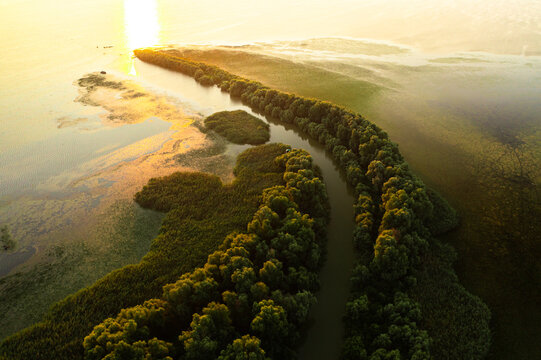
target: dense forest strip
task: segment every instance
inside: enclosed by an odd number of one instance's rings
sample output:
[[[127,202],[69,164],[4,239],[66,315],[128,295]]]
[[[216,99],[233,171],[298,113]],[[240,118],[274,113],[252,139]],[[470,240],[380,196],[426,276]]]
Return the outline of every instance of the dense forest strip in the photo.
[[[423,183],[412,174],[395,144],[390,141],[386,133],[360,115],[330,103],[305,98],[271,89],[259,83],[236,76],[213,66],[178,57],[169,52],[147,49],[134,51],[141,60],[189,75],[203,85],[215,85],[239,98],[254,110],[281,121],[295,124],[303,132],[320,142],[341,166],[356,194],[355,206],[357,229],[353,240],[358,250],[359,260],[352,279],[353,297],[347,305],[345,358],[413,358],[420,359],[433,357],[482,359],[487,353],[490,343],[489,319],[490,312],[480,299],[470,294],[459,284],[452,268],[454,252],[434,237],[450,230],[457,225],[457,214],[436,193],[427,190]],[[431,276],[432,270],[439,270],[437,281]],[[444,322],[430,321],[443,314]]]
[[[165,284],[174,282],[182,275],[205,263],[207,256],[223,242],[224,237],[232,232],[245,230],[258,206],[263,189],[283,184],[284,169],[274,164],[274,159],[285,151],[284,147],[263,147],[259,150],[252,150],[249,156],[239,156],[234,172],[236,177],[232,184],[223,185],[218,177],[206,174],[173,175],[167,179],[178,186],[175,193],[165,193],[153,200],[148,197],[135,196],[141,206],[167,212],[158,237],[154,240],[148,253],[138,264],[130,265],[114,271],[93,284],[55,304],[42,321],[7,338],[0,345],[0,356],[9,359],[83,359],[83,338],[91,332],[93,327],[109,317],[116,316],[121,309],[139,304],[149,299],[159,297]]]
[[[311,304],[315,301],[314,293],[318,287],[318,270],[322,262],[321,250],[324,245],[329,208],[325,186],[320,178],[318,169],[314,167],[311,156],[302,150],[285,151],[285,146],[272,144],[246,151],[239,156],[257,158],[263,151],[282,150],[283,154],[275,158],[275,165],[285,170],[283,177],[286,186],[275,186],[264,190],[260,206],[245,232],[232,234],[226,238],[218,250],[209,255],[205,265],[185,274],[174,283],[164,286],[163,297],[149,300],[143,304],[123,310],[114,318],[107,319],[95,328],[84,341],[86,359],[118,358],[133,359],[189,359],[193,360],[236,359],[295,359],[295,350]],[[139,199],[153,203],[168,202],[179,194],[176,184],[165,178],[154,180],[139,193]]]

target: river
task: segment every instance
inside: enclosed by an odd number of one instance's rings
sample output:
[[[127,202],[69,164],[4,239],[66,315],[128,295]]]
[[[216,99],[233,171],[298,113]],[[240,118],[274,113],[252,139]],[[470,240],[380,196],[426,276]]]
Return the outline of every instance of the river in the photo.
[[[170,95],[178,96],[189,101],[190,105],[206,116],[218,111],[242,109],[270,124],[270,142],[278,142],[288,144],[295,148],[306,149],[320,168],[326,185],[331,207],[330,222],[328,228],[328,238],[326,260],[320,275],[321,288],[317,295],[317,303],[311,311],[312,325],[308,331],[304,346],[300,350],[299,359],[339,359],[343,335],[343,326],[342,319],[350,290],[349,280],[354,260],[354,249],[352,239],[354,227],[353,196],[338,168],[322,146],[302,135],[292,127],[270,122],[264,117],[254,112],[248,107],[235,100],[215,87],[204,87],[195,82],[193,78],[135,60],[138,81],[154,87],[157,92],[165,91]],[[245,149],[241,147],[238,151]]]

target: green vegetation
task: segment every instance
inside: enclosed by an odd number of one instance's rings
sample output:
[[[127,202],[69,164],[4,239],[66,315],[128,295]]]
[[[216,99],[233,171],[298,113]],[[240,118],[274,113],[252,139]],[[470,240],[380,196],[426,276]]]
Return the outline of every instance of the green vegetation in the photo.
[[[213,130],[231,142],[238,144],[249,144],[256,145],[266,143],[270,138],[269,125],[263,121],[253,116],[242,110],[237,110],[235,111],[224,111],[215,113],[206,118],[204,122],[206,128]]]
[[[17,242],[12,238],[11,234],[7,225],[0,228],[0,251],[12,251],[16,248],[17,244]]]
[[[386,133],[359,115],[333,104],[305,98],[271,89],[259,83],[238,77],[213,66],[177,57],[165,51],[138,50],[134,53],[142,60],[193,76],[198,82],[204,76],[206,85],[214,84],[238,98],[254,110],[281,121],[294,124],[303,132],[323,144],[345,173],[349,184],[355,189],[355,208],[357,227],[353,240],[359,252],[359,260],[352,277],[352,299],[347,303],[345,359],[401,359],[405,358],[426,359],[431,358],[431,346],[435,347],[433,354],[456,354],[456,348],[475,359],[485,356],[490,343],[489,312],[480,299],[466,292],[459,284],[456,276],[449,276],[426,274],[425,262],[431,250],[439,251],[438,241],[434,237],[458,224],[456,214],[437,194],[428,191],[422,182],[412,174],[395,144],[390,141]],[[457,319],[445,324],[427,324],[427,319],[441,311],[450,317],[454,311]],[[439,261],[442,273],[454,275],[451,261]],[[451,293],[455,299],[469,299],[451,306],[444,300]],[[427,298],[434,301],[433,310],[427,309]],[[421,312],[421,308],[427,312],[427,318]],[[463,333],[474,337],[466,339]],[[438,283],[435,278],[445,283]]]
[[[294,358],[296,344],[300,338],[299,332],[307,318],[310,305],[316,300],[313,293],[318,287],[317,271],[321,264],[321,253],[327,220],[328,207],[325,186],[321,181],[309,155],[301,150],[294,150],[277,157],[273,165],[259,161],[262,152],[285,151],[285,146],[271,145],[246,151],[240,157],[237,171],[243,173],[259,172],[269,165],[285,170],[283,177],[285,185],[269,187],[263,191],[261,203],[244,233],[233,233],[226,237],[220,248],[209,256],[205,265],[183,275],[175,282],[164,286],[161,298],[151,299],[140,305],[122,310],[116,317],[107,319],[95,328],[84,340],[85,355],[87,359],[117,358],[136,359],[235,359]],[[182,210],[187,201],[200,201],[220,187],[219,180],[203,174],[176,174],[168,178],[151,181],[136,198],[139,202],[171,212],[175,209]],[[191,192],[198,192],[202,181],[210,186],[194,198]],[[190,214],[183,213],[174,215],[181,218]]]
[[[165,53],[178,57],[186,58],[215,65],[221,69],[227,70],[248,79],[256,79],[271,88],[283,91],[293,91],[304,96],[324,99],[337,104],[355,104],[357,109],[363,108],[370,104],[371,100],[384,89],[393,85],[388,83],[376,74],[367,81],[356,79],[341,74],[343,69],[332,69],[328,71],[321,68],[321,63],[317,66],[290,61],[274,57],[257,54],[253,52],[215,48],[201,50],[188,48],[190,49],[178,49],[164,50]]]
[[[464,63],[451,70],[448,66],[432,65],[411,66],[383,61],[332,61],[300,55],[293,60],[285,60],[289,55],[279,51],[267,57],[269,45],[250,47],[219,47],[181,48],[167,53],[218,66],[230,72],[263,83],[272,88],[332,102],[362,114],[384,129],[392,140],[400,144],[400,151],[407,159],[410,166],[424,181],[440,191],[456,207],[462,218],[461,227],[440,238],[455,247],[459,256],[454,266],[462,284],[486,303],[492,312],[491,327],[493,339],[487,359],[541,358],[541,342],[536,340],[541,331],[541,261],[541,243],[538,239],[541,232],[541,194],[539,190],[541,162],[540,129],[534,106],[507,106],[518,122],[503,116],[480,98],[475,101],[447,101],[454,97],[453,93],[426,90],[440,88],[442,79],[450,80],[443,87],[449,89],[468,84],[493,89],[495,85],[516,81],[481,63],[470,66]],[[371,97],[365,82],[379,84],[382,88]],[[463,71],[465,76],[457,81],[454,70]],[[509,86],[501,85],[507,95],[513,93]],[[505,93],[498,93],[503,100]]]
[[[235,165],[235,159],[234,159],[226,154],[227,146],[228,142],[222,137],[212,132],[206,132],[204,125],[198,122],[193,123],[201,132],[205,133],[205,137],[208,142],[204,147],[192,149],[175,155],[174,159],[177,164],[193,169],[200,172],[211,173],[216,175],[223,179],[231,177],[231,170]]]
[[[0,279],[0,325],[0,340],[42,320],[52,304],[60,300],[86,286],[90,285],[110,272],[126,265],[136,263],[148,252],[151,241],[156,237],[163,217],[162,213],[140,208],[132,200],[124,199],[116,202],[107,209],[91,224],[81,224],[81,227],[92,241],[75,241],[67,236],[58,240],[55,245],[40,254],[46,261]]]
[[[432,336],[431,356],[435,359],[477,359],[484,358],[489,349],[491,333],[488,324],[490,317],[490,311],[487,306],[479,302],[478,298],[469,293],[458,281],[456,274],[452,270],[452,265],[456,260],[456,253],[452,247],[433,241],[429,250],[421,261],[422,265],[415,275],[417,281],[410,291],[412,298],[418,302],[422,315],[419,325],[428,331]],[[466,323],[464,319],[470,319]]]
[[[235,182],[229,186],[221,185],[218,179],[206,174],[178,174],[150,182],[136,198],[141,204],[168,212],[160,234],[141,263],[112,273],[94,285],[57,304],[43,322],[9,338],[0,346],[0,354],[23,358],[38,354],[44,358],[82,357],[81,337],[85,335],[84,350],[87,358],[135,358],[226,359],[245,356],[249,358],[292,358],[317,285],[317,270],[321,263],[321,249],[327,214],[325,191],[309,156],[299,150],[279,156],[286,148],[274,145],[274,154],[266,147],[252,149],[239,156]],[[155,50],[138,50],[134,53],[142,60],[190,75],[203,85],[217,85],[258,112],[294,126],[322,144],[340,166],[355,192],[356,229],[353,240],[358,252],[358,262],[353,272],[351,300],[346,304],[344,359],[429,359],[442,354],[476,359],[485,356],[490,343],[489,312],[480,299],[466,292],[452,270],[453,255],[434,237],[458,224],[456,214],[436,193],[428,191],[422,182],[412,174],[395,144],[390,141],[386,133],[359,115],[339,106],[278,91],[228,73],[214,66],[195,62]],[[264,189],[261,205],[257,209],[257,196]],[[251,219],[245,233],[231,232],[239,230]],[[218,250],[205,259],[230,232]]]
[[[231,185],[222,185],[217,177],[205,174],[177,174],[158,180],[152,180],[135,198],[142,203],[157,209],[170,209],[163,221],[160,233],[153,242],[149,251],[138,264],[126,266],[110,273],[91,286],[81,290],[54,305],[46,315],[43,321],[9,337],[0,346],[0,355],[13,359],[77,359],[83,356],[82,339],[98,324],[108,317],[115,316],[121,309],[140,304],[149,299],[159,297],[165,284],[174,282],[183,274],[203,265],[209,253],[215,250],[230,232],[244,230],[258,207],[260,196],[263,189],[283,184],[284,166],[274,162],[275,158],[285,152],[286,147],[282,145],[268,145],[252,149],[239,156],[235,170],[236,179]],[[180,191],[177,197],[170,196],[172,192],[162,191],[157,183]],[[182,191],[184,185],[188,191]]]

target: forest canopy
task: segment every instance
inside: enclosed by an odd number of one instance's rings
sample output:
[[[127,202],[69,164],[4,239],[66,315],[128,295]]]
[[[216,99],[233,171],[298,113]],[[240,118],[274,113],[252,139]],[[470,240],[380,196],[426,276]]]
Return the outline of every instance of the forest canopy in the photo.
[[[323,241],[327,209],[325,188],[308,154],[299,150],[287,152],[290,147],[280,144],[267,144],[248,149],[239,155],[234,169],[235,179],[231,184],[223,184],[217,176],[204,173],[176,173],[165,177],[152,179],[134,198],[141,206],[166,213],[159,235],[153,240],[149,251],[138,264],[129,265],[114,271],[91,285],[55,304],[42,321],[7,338],[0,345],[0,358],[17,359],[80,359],[84,357],[83,339],[98,325],[108,318],[114,319],[121,314],[136,317],[148,307],[159,314],[166,284],[173,284],[196,268],[204,265],[210,255],[221,246],[229,234],[235,238],[235,234],[245,231],[250,222],[254,230],[271,231],[271,226],[278,226],[281,222],[273,221],[285,216],[299,225],[287,228],[288,234],[305,229],[306,243],[299,241],[299,248],[283,249],[288,255],[288,261],[294,261],[293,255],[308,246],[320,249],[319,241]],[[234,275],[236,283],[247,277],[243,283],[250,288],[240,287],[251,294],[252,285],[258,296],[269,297],[273,288],[251,284],[252,272],[248,269],[245,274]],[[312,186],[296,192],[293,182],[288,188],[291,195],[284,198],[281,188],[287,186],[288,179],[298,172],[303,172],[296,178]],[[294,272],[292,280],[304,282],[305,286],[316,286],[317,276],[309,274],[303,267]],[[242,337],[236,342],[232,339],[232,349],[252,348],[257,341]],[[273,284],[273,265],[280,266],[271,261],[266,267],[267,272],[253,271],[254,276],[269,276],[269,282]],[[189,311],[184,319],[188,322],[179,323],[179,331],[188,331],[193,314]],[[197,287],[203,292],[198,295],[205,306],[219,298],[206,299],[206,289]],[[162,343],[153,342],[151,338],[144,348],[150,351],[162,348]],[[287,272],[295,265],[282,260],[283,271]],[[318,264],[318,251],[314,249],[311,266]],[[307,210],[314,205],[311,219],[306,218]],[[258,211],[263,201],[269,202],[265,209]],[[294,208],[285,213],[284,204]],[[152,315],[149,321],[153,322],[160,318]],[[305,198],[314,199],[309,202],[299,201]],[[284,234],[285,239],[292,239],[290,235]],[[311,237],[317,234],[318,243]],[[260,249],[265,252],[266,247],[261,244]],[[251,236],[237,238],[250,240]],[[240,294],[237,288],[229,290]],[[297,206],[291,201],[299,199]],[[144,305],[150,298],[155,300]],[[254,222],[256,212],[259,220]],[[246,253],[242,250],[236,257]],[[274,252],[279,255],[279,247]],[[287,284],[278,282],[281,287]]]
[[[256,145],[266,143],[270,138],[269,125],[256,117],[242,110],[224,111],[215,113],[205,118],[204,123],[206,128],[214,131],[231,142],[237,144],[247,144]]]

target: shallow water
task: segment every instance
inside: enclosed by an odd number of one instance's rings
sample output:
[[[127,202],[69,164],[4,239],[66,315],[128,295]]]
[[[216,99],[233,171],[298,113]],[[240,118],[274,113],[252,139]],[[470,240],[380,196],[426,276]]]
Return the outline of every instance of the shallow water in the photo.
[[[172,147],[171,137],[181,133],[164,114],[144,113],[136,122],[115,123],[108,120],[107,100],[96,107],[76,101],[82,89],[74,82],[89,73],[104,70],[122,81],[131,78],[163,93],[156,101],[163,105],[173,98],[171,105],[193,119],[217,109],[236,108],[223,95],[204,88],[184,94],[188,79],[173,82],[161,75],[161,70],[134,64],[130,51],[141,46],[193,43],[243,45],[243,49],[293,60],[375,84],[385,90],[385,95],[347,104],[388,131],[416,172],[445,195],[471,219],[477,218],[500,232],[497,210],[472,192],[472,176],[486,172],[478,159],[492,159],[508,145],[527,143],[535,167],[541,157],[541,104],[538,99],[541,88],[541,0],[428,1],[358,1],[340,0],[333,3],[309,0],[261,2],[238,0],[223,2],[207,0],[189,3],[170,0],[56,1],[0,0],[0,27],[2,55],[0,65],[0,226],[8,224],[21,249],[11,257],[0,255],[0,276],[8,271],[18,272],[20,263],[27,262],[29,272],[37,262],[58,264],[55,245],[82,258],[89,252],[81,244],[102,244],[110,233],[88,235],[90,229],[108,216],[140,219],[157,215],[142,213],[125,203],[117,208],[99,207],[129,200],[147,178],[174,170],[166,160],[180,148]],[[482,254],[482,241],[473,247],[466,241],[454,240],[463,259],[459,266],[468,286],[494,298],[512,297],[492,279],[492,289],[485,291],[481,274],[500,260]],[[71,278],[71,291],[63,286],[60,276],[47,283],[61,292],[45,294],[36,287],[26,298],[27,308],[13,314],[31,313],[25,324],[38,319],[52,301],[91,282]],[[116,237],[130,236],[140,247],[137,253],[111,263],[110,268],[138,260],[159,225],[159,217],[147,224],[155,229],[138,239],[126,231]],[[508,254],[516,248],[511,231],[507,242],[489,247],[487,254]],[[0,318],[7,332],[16,330],[16,318]],[[348,205],[338,207],[351,211],[346,196],[331,195],[331,200]],[[196,133],[186,134],[184,139],[173,139],[183,148]],[[300,141],[288,131],[280,135],[284,142]],[[471,224],[459,235],[465,238],[478,230]],[[506,204],[524,196],[508,190],[511,198],[500,201]],[[332,180],[333,167],[323,168],[327,183]],[[206,170],[217,163],[189,162]],[[226,151],[229,158],[243,149],[232,146]],[[334,283],[331,274],[323,272],[322,283]],[[510,313],[506,322],[529,315]],[[230,180],[227,165],[218,174]],[[486,195],[496,191],[482,183]],[[472,212],[467,202],[481,204]],[[319,344],[324,339],[316,337],[307,341]],[[27,301],[41,296],[43,304]],[[56,266],[58,274],[69,265]],[[340,331],[327,333],[339,339]],[[326,310],[319,304],[314,313]],[[531,331],[523,339],[536,337]],[[0,282],[0,292],[8,285]],[[505,303],[497,304],[505,312]],[[314,158],[319,161],[315,145]]]

